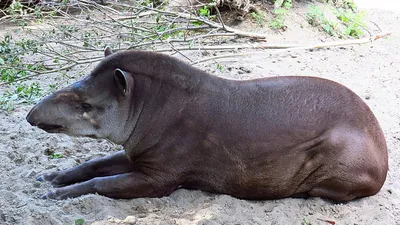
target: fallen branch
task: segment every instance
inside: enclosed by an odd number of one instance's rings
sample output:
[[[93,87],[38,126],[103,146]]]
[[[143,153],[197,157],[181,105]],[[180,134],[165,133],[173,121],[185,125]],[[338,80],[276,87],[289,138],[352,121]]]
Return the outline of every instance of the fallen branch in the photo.
[[[191,51],[202,50],[204,51],[209,50],[230,50],[251,49],[293,49],[298,47],[302,47],[299,45],[280,45],[260,44],[243,44],[241,45],[228,45],[208,46],[203,46],[183,47],[177,47],[173,50],[181,50],[179,51],[188,50],[193,50]],[[158,49],[154,51],[161,52],[168,52],[172,50],[168,48],[164,48],[162,49]]]
[[[264,52],[266,51],[260,52],[254,52],[242,53],[230,54],[222,55],[211,57],[201,59],[191,63],[193,65],[204,62],[217,59],[225,58],[229,58],[241,56],[245,56],[259,54],[277,54],[290,51],[302,50],[319,49],[331,47],[343,46],[370,43],[374,41],[391,35],[390,31],[385,33],[381,33],[367,38],[354,40],[336,41],[321,43],[310,45],[299,46],[295,47],[291,47],[285,48],[278,50],[271,52],[273,51]]]

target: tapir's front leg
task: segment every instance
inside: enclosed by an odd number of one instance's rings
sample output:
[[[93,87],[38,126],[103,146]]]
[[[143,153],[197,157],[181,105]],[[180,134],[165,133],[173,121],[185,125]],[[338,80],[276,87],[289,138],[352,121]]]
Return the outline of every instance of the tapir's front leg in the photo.
[[[123,150],[108,156],[91,160],[73,168],[65,170],[42,175],[36,179],[39,181],[50,181],[53,186],[63,186],[89,180],[96,177],[101,177],[119,174],[129,173],[129,172],[133,171],[133,165],[128,159]]]
[[[80,183],[60,188],[43,196],[45,198],[57,199],[57,200],[75,197],[86,194],[94,193],[113,198],[122,198],[127,199],[141,197],[160,197],[171,194],[177,187],[177,183],[171,180],[168,180],[168,176],[152,176],[144,174],[143,173],[134,171],[134,172],[105,177],[97,177],[85,182]]]

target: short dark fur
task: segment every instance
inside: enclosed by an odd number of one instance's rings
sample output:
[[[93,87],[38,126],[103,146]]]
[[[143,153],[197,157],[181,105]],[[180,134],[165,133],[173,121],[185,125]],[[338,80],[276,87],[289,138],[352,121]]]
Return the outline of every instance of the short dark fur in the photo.
[[[113,54],[107,57],[92,71],[92,75],[95,76],[102,73],[105,69],[115,68],[119,68],[123,70],[129,71],[134,74],[140,74],[148,76],[158,80],[162,80],[179,88],[192,90],[206,80],[210,79],[210,75],[203,71],[189,65],[179,60],[163,54],[158,54],[148,51],[122,51]]]
[[[317,196],[339,201],[346,201],[375,194],[379,191],[385,181],[388,168],[386,141],[378,122],[369,108],[358,96],[344,86],[329,80],[309,77],[277,77],[243,81],[227,80],[210,75],[169,56],[156,53],[139,51],[128,51],[111,54],[104,59],[88,78],[54,94],[67,93],[79,93],[80,98],[91,100],[103,95],[104,100],[96,101],[105,112],[96,111],[89,114],[91,123],[98,123],[100,131],[104,125],[97,118],[117,105],[117,120],[112,124],[115,129],[107,138],[124,146],[125,150],[103,158],[92,160],[75,168],[43,175],[38,179],[50,181],[54,185],[68,185],[49,193],[44,197],[60,199],[91,193],[97,193],[116,198],[155,197],[166,196],[178,188],[188,188],[226,194],[245,199],[274,199],[295,196]],[[27,118],[31,124],[57,125],[64,129],[58,132],[79,132],[67,129],[78,124],[73,118],[79,118],[79,111],[72,119],[65,119],[69,114],[54,109],[65,108],[69,113],[75,110],[66,103],[62,106],[54,106],[54,96],[49,96],[31,110]],[[127,72],[114,79],[116,69]],[[89,133],[85,136],[99,135]],[[124,93],[125,89],[132,91]]]

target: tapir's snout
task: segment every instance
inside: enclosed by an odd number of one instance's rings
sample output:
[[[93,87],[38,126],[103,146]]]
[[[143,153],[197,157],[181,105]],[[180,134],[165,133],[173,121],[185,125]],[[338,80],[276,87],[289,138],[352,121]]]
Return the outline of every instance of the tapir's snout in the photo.
[[[65,127],[61,125],[57,124],[61,121],[57,121],[54,116],[52,111],[48,103],[46,107],[46,101],[48,100],[44,99],[32,108],[26,117],[27,122],[31,124],[32,126],[36,126],[41,129],[51,133],[57,132],[61,132]]]

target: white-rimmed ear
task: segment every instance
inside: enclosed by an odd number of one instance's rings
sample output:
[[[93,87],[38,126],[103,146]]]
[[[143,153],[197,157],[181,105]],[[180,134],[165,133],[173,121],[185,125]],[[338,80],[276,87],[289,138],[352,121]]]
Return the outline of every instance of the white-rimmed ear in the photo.
[[[114,53],[113,52],[112,49],[108,46],[107,46],[104,51],[105,58],[106,57],[110,55]]]
[[[114,70],[114,80],[118,88],[121,92],[125,96],[132,92],[134,85],[134,79],[131,73],[122,70],[118,68]]]

